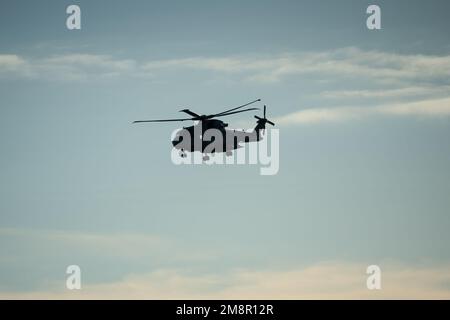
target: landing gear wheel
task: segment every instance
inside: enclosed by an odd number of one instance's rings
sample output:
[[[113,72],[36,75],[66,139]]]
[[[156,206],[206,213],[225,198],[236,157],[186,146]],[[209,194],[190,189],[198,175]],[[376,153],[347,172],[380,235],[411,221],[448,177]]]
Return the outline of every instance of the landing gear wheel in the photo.
[[[207,161],[211,158],[207,155],[204,155],[203,157],[203,161]]]
[[[179,153],[180,157],[185,158],[187,157],[185,156],[187,156],[185,151],[182,149]]]
[[[232,156],[233,152],[232,154],[232,151],[227,151],[226,154],[226,156]]]

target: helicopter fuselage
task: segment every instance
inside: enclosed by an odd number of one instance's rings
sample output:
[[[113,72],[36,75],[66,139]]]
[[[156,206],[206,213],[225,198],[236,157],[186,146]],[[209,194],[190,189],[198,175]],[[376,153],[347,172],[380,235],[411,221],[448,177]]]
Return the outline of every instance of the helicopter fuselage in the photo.
[[[247,143],[261,140],[262,137],[257,128],[248,131],[235,129],[226,129],[228,125],[222,121],[215,119],[210,120],[203,120],[192,126],[184,127],[176,132],[172,141],[173,146],[183,152],[187,151],[191,152],[198,151],[202,153],[213,153],[226,152],[227,154],[234,150],[242,147],[241,143]]]

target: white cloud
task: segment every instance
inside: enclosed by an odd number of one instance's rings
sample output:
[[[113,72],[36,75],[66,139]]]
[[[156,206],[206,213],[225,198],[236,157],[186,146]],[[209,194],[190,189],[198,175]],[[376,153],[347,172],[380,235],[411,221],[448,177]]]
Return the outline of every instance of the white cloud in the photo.
[[[269,82],[281,81],[286,76],[311,74],[324,75],[360,77],[382,80],[386,79],[407,81],[411,82],[428,81],[435,79],[447,80],[450,72],[450,56],[414,55],[409,55],[372,51],[364,51],[357,48],[344,48],[330,51],[319,52],[288,53],[270,56],[238,56],[222,58],[216,58],[198,57],[183,59],[162,60],[146,63],[143,68],[150,70],[169,68],[182,68],[201,69],[213,71],[237,73],[246,73],[245,78],[250,81]]]
[[[147,70],[163,69],[168,68],[187,68],[209,70],[213,71],[230,72],[241,72],[246,70],[250,70],[254,69],[258,67],[263,67],[262,62],[250,63],[239,58],[216,58],[196,57],[191,58],[177,59],[163,60],[159,60],[148,62],[143,65],[143,68]]]
[[[78,54],[69,54],[37,59],[27,59],[14,55],[0,55],[0,74],[12,66],[17,70],[26,69],[36,76],[58,76],[65,79],[79,79],[95,75],[100,76],[147,76],[170,69],[180,70],[185,69],[203,70],[238,75],[242,80],[261,82],[275,82],[280,81],[289,76],[300,75],[308,75],[362,78],[386,82],[415,83],[428,84],[438,81],[448,82],[448,74],[450,74],[450,56],[419,55],[392,53],[376,51],[366,51],[355,48],[345,48],[322,52],[311,52],[289,53],[270,55],[253,55],[218,57],[190,57],[177,59],[155,60],[138,62],[134,59],[119,59],[106,55]]]
[[[278,82],[289,76],[313,75],[321,79],[351,77],[361,83],[363,81],[388,82],[397,86],[388,89],[332,90],[322,92],[318,98],[334,99],[349,98],[368,99],[429,98],[422,101],[384,104],[374,107],[352,107],[318,108],[302,110],[276,119],[280,125],[315,123],[350,120],[373,115],[388,115],[447,116],[449,112],[449,104],[450,88],[448,74],[450,74],[450,56],[414,55],[361,50],[357,48],[345,48],[323,52],[290,53],[267,56],[254,55],[223,57],[193,57],[178,59],[156,60],[139,62],[132,59],[119,59],[106,55],[78,54],[68,54],[36,59],[27,59],[14,55],[0,55],[0,74],[15,74],[32,78],[67,80],[104,79],[126,77],[153,77],[168,70],[202,70],[228,74],[245,81],[268,82]]]
[[[356,263],[328,262],[316,264],[309,267],[270,271],[264,270],[238,270],[221,274],[215,273],[194,275],[176,270],[160,270],[145,274],[130,275],[118,282],[99,284],[83,284],[81,291],[47,291],[15,293],[1,292],[0,298],[5,299],[159,299],[450,299],[450,266],[446,264],[435,266],[427,266],[423,267],[389,263],[381,264],[381,290],[367,290],[366,285],[367,276],[366,271],[367,265]]]
[[[382,272],[382,291],[371,291],[366,288],[366,264],[353,262],[332,261],[301,267],[294,266],[283,269],[238,269],[204,272],[202,267],[179,268],[164,267],[144,273],[129,274],[118,280],[100,283],[88,282],[89,277],[82,277],[82,291],[71,291],[63,289],[65,279],[58,276],[58,281],[44,280],[39,290],[23,291],[0,291],[0,299],[320,299],[376,299],[380,298],[413,299],[450,299],[450,265],[445,263],[421,266],[389,262],[379,262]],[[76,245],[88,256],[93,252],[101,259],[112,255],[121,259],[129,259],[150,253],[155,260],[168,254],[179,262],[196,261],[203,261],[217,258],[208,252],[195,253],[171,241],[156,235],[121,233],[97,233],[1,228],[0,233],[1,241],[7,243],[23,243],[36,244],[36,248],[50,250],[60,246],[70,253]],[[32,260],[20,260],[13,261],[33,266]],[[7,262],[8,256],[6,252],[1,258],[3,263]],[[49,260],[49,264],[55,263],[54,256]],[[48,242],[56,247],[47,246]],[[14,249],[14,258],[18,254]],[[165,252],[158,256],[157,252]]]
[[[444,98],[442,99],[437,99],[421,101],[406,103],[402,103],[378,107],[380,113],[398,115],[426,116],[450,116],[450,98]]]
[[[12,75],[16,75],[22,77],[26,77],[30,76],[30,67],[29,62],[22,58],[17,55],[9,54],[0,54],[0,77],[3,75],[11,76]]]
[[[132,60],[127,59],[125,60],[115,60],[109,56],[103,55],[81,54],[71,54],[67,55],[61,55],[43,59],[42,62],[45,65],[65,65],[69,64],[81,66],[92,67],[101,67],[106,69],[117,70],[128,70],[133,68],[136,63]]]
[[[279,125],[314,124],[322,123],[348,121],[370,116],[422,116],[433,117],[450,116],[450,98],[443,98],[441,99],[432,99],[414,102],[396,103],[385,104],[373,107],[342,107],[306,109],[273,119]]]
[[[369,99],[392,98],[397,98],[425,96],[444,95],[450,95],[450,86],[412,86],[410,87],[406,87],[391,89],[362,90],[340,90],[324,91],[319,96],[327,99]]]
[[[0,240],[9,243],[24,244],[28,250],[15,251],[14,256],[25,260],[29,260],[28,256],[35,253],[31,251],[35,245],[41,248],[51,248],[51,252],[42,253],[41,256],[49,255],[53,256],[58,252],[82,251],[85,255],[108,257],[117,257],[121,259],[126,259],[131,258],[141,260],[150,257],[166,262],[177,261],[202,261],[216,258],[214,254],[208,252],[201,254],[191,254],[184,250],[184,245],[175,239],[164,237],[158,234],[136,233],[114,232],[84,232],[64,230],[51,230],[11,228],[0,228]],[[0,262],[8,260],[9,256],[6,254],[0,256]],[[166,252],[171,252],[172,254],[168,256]]]
[[[51,230],[40,230],[9,228],[0,228],[0,239],[8,239],[18,243],[21,242],[29,244],[38,244],[42,247],[52,248],[57,251],[61,247],[70,250],[77,248],[87,251],[100,253],[103,255],[115,255],[119,254],[128,257],[148,254],[150,252],[154,253],[163,249],[166,249],[172,245],[169,240],[156,235],[150,234],[110,233],[95,233],[71,231]]]
[[[129,75],[134,73],[138,74],[135,61],[130,59],[116,59],[106,55],[80,54],[67,54],[65,55],[57,55],[43,58],[29,59],[23,58],[16,55],[0,55],[0,75],[5,74],[8,76],[14,75],[19,76],[23,76],[30,79],[63,80],[84,80],[115,77]]]
[[[0,54],[0,71],[3,70],[7,70],[16,69],[24,65],[26,63],[23,59],[16,55],[2,54]]]

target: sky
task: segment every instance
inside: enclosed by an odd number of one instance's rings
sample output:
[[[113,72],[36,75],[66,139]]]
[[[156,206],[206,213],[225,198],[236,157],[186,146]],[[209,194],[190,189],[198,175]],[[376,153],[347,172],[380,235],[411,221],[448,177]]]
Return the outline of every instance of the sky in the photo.
[[[450,298],[450,196],[450,36],[449,1],[330,1],[46,1],[0,0],[0,298],[76,299],[81,298],[135,298],[139,299],[180,298],[288,298],[373,299],[384,298]],[[277,175],[261,176],[257,165],[174,165],[171,160],[171,134],[177,123],[133,125],[132,120],[179,117],[183,107],[204,114],[219,112],[259,98],[268,106],[267,115],[275,123],[280,135],[280,163]],[[66,290],[66,267],[77,264],[82,270],[82,290]],[[377,264],[382,272],[382,290],[366,289],[366,267]],[[66,29],[66,8],[73,3],[81,7],[81,30]],[[366,8],[373,3],[381,7],[381,30],[366,29]],[[254,127],[252,112],[227,117],[230,127]]]

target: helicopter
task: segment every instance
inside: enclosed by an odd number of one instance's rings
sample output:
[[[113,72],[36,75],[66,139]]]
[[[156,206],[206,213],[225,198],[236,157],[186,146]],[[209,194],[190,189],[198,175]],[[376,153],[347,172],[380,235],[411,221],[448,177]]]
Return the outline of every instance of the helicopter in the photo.
[[[197,122],[193,126],[184,127],[176,132],[172,139],[172,144],[175,149],[179,150],[179,154],[182,158],[187,156],[186,152],[193,152],[198,151],[204,154],[203,159],[205,161],[209,160],[208,154],[220,153],[225,152],[226,156],[231,156],[233,150],[244,147],[240,143],[258,142],[262,140],[265,128],[267,123],[275,127],[274,123],[266,118],[266,106],[264,104],[263,117],[253,116],[257,119],[256,125],[253,129],[245,130],[227,129],[228,124],[216,118],[232,115],[239,113],[252,111],[261,109],[252,107],[245,109],[241,109],[262,100],[258,99],[247,103],[218,113],[206,115],[201,115],[188,109],[183,109],[179,111],[192,116],[188,118],[162,119],[150,120],[137,120],[132,122],[135,123],[176,122],[191,121]]]

